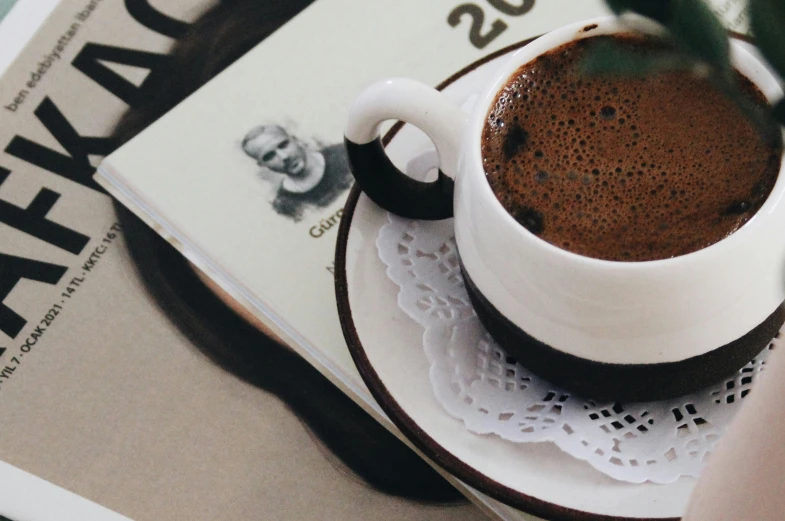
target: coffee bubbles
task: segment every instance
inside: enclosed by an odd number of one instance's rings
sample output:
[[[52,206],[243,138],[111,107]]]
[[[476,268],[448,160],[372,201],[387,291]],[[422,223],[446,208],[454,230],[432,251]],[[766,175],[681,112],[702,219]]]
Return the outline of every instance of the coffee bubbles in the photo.
[[[684,73],[669,73],[643,78],[604,78],[580,76],[575,67],[586,49],[609,38],[639,53],[658,52],[664,44],[636,37],[598,36],[567,44],[521,67],[498,96],[489,113],[483,135],[482,148],[485,171],[493,192],[511,215],[527,229],[555,245],[583,255],[607,260],[636,261],[663,259],[692,252],[724,239],[748,221],[764,202],[776,181],[782,145],[779,139],[764,139],[758,129],[746,120],[733,103],[711,87],[707,80]],[[738,75],[744,91],[755,103],[765,103],[762,94],[745,78]]]

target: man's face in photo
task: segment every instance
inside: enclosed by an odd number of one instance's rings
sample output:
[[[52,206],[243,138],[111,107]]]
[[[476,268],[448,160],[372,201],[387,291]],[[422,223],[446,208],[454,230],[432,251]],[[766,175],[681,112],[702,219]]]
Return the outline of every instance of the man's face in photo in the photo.
[[[265,167],[273,171],[295,177],[299,177],[305,173],[307,164],[307,152],[304,144],[289,135],[281,129],[274,127],[270,127],[246,143],[245,149],[248,154],[256,159],[259,166]]]

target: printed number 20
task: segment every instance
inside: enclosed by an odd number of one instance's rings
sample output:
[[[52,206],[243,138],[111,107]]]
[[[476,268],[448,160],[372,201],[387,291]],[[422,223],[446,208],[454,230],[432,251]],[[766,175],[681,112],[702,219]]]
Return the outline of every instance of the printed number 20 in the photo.
[[[482,8],[475,4],[466,3],[457,7],[448,15],[448,22],[451,27],[458,27],[464,15],[468,15],[472,20],[469,32],[470,43],[478,49],[483,49],[505,31],[509,26],[500,19],[495,20],[487,31],[483,32],[483,26],[485,19],[485,14]],[[515,16],[521,16],[531,10],[536,0],[521,0],[520,5],[512,4],[507,0],[488,0],[489,4],[504,14]]]

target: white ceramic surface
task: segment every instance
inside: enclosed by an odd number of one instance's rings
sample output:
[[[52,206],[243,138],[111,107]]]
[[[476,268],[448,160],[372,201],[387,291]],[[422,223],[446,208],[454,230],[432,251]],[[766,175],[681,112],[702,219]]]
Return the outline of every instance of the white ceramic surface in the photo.
[[[626,30],[615,18],[601,18],[570,25],[547,34],[515,53],[478,85],[479,99],[466,124],[460,111],[433,91],[410,80],[394,79],[376,84],[359,97],[349,116],[346,137],[361,145],[373,140],[379,121],[398,118],[414,123],[432,137],[440,157],[440,167],[447,175],[456,172],[454,208],[457,245],[464,267],[477,287],[498,311],[530,335],[552,347],[584,359],[615,364],[648,364],[674,362],[702,355],[741,337],[766,319],[785,299],[785,240],[775,241],[771,237],[785,237],[785,180],[781,175],[767,201],[752,219],[730,237],[697,252],[675,258],[645,262],[614,262],[589,258],[563,250],[540,239],[518,224],[497,200],[485,178],[479,143],[488,111],[498,92],[519,67],[545,52],[574,39]],[[740,42],[732,42],[732,57],[737,68],[759,86],[769,99],[779,98],[783,92],[772,75]],[[641,29],[656,32],[657,27],[637,22]]]
[[[498,498],[497,492],[514,496],[516,502],[549,518],[570,519],[658,519],[679,517],[683,511],[694,482],[692,478],[683,478],[669,485],[635,484],[617,482],[567,455],[551,444],[516,444],[491,435],[483,436],[470,433],[461,423],[448,415],[434,398],[428,373],[429,365],[422,347],[423,328],[406,316],[397,303],[398,289],[385,274],[385,266],[379,258],[375,243],[380,227],[386,223],[386,213],[361,195],[351,220],[345,248],[347,291],[352,320],[360,345],[352,346],[361,352],[373,374],[363,373],[368,385],[376,394],[388,414],[399,426],[409,424],[404,430],[422,449],[425,445],[429,456],[455,473],[458,478]],[[457,80],[445,89],[444,94],[460,105],[478,94],[504,61],[503,57],[487,63]],[[387,149],[394,162],[400,167],[431,149],[432,145],[421,131],[407,124],[392,140]],[[457,471],[449,461],[458,462]],[[388,404],[396,403],[397,411]]]

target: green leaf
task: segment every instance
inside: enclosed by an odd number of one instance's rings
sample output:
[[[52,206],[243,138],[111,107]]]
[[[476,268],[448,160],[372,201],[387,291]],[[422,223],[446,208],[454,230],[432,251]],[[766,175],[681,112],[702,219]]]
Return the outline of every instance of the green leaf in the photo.
[[[708,79],[714,88],[733,101],[746,118],[757,127],[762,136],[767,137],[780,133],[776,124],[771,113],[765,110],[758,105],[748,96],[743,93],[735,81],[728,81],[724,76],[711,75]]]
[[[690,56],[675,50],[663,50],[641,53],[616,44],[612,42],[601,42],[588,49],[579,63],[579,72],[588,75],[597,75],[631,77],[641,77],[665,70],[690,70],[696,65],[696,61],[690,58]]]
[[[665,24],[670,16],[670,10],[673,0],[605,0],[609,7],[618,15],[628,11],[634,12],[653,19]]]
[[[772,112],[773,117],[781,124],[785,124],[785,99],[782,99],[773,107]]]
[[[781,0],[750,0],[749,6],[752,32],[756,40],[757,45],[766,59],[781,76],[785,77],[785,2]]]
[[[702,0],[674,0],[672,7],[671,17],[666,25],[676,41],[699,59],[704,61],[716,69],[730,81],[732,81],[733,71],[730,61],[730,48],[727,30],[714,13]]]

